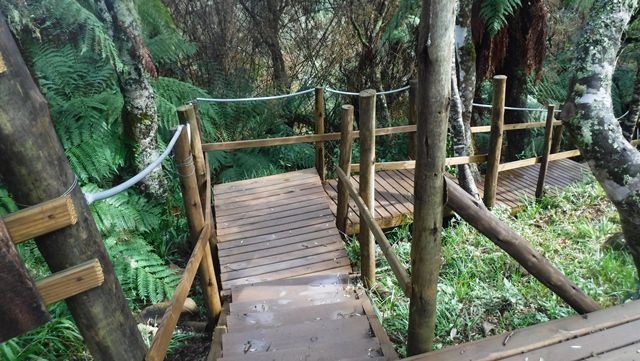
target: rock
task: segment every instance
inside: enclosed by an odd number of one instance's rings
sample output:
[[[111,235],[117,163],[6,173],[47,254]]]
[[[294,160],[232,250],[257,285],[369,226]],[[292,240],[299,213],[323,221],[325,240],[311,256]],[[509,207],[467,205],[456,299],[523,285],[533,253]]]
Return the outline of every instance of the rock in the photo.
[[[165,301],[157,304],[151,305],[143,309],[138,316],[139,322],[146,324],[157,324],[171,305],[171,301]],[[182,309],[181,314],[189,313],[190,314],[197,313],[198,309],[197,305],[194,300],[190,298],[186,298]]]
[[[491,331],[495,329],[496,325],[495,325],[492,323],[487,321],[483,321],[482,326],[484,336],[487,337],[491,334]]]
[[[601,249],[606,250],[623,251],[627,249],[626,241],[622,232],[618,232],[611,236],[602,244]]]

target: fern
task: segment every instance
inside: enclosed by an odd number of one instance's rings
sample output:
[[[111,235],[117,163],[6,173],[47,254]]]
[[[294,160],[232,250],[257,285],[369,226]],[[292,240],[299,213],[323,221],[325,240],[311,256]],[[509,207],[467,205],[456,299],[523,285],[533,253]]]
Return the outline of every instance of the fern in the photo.
[[[480,14],[486,23],[486,27],[492,37],[497,34],[507,22],[506,17],[513,14],[515,10],[521,6],[521,0],[482,0],[480,8]]]
[[[0,186],[0,216],[3,216],[9,213],[11,213],[17,211],[17,207],[15,203],[11,197],[10,196],[7,190]]]

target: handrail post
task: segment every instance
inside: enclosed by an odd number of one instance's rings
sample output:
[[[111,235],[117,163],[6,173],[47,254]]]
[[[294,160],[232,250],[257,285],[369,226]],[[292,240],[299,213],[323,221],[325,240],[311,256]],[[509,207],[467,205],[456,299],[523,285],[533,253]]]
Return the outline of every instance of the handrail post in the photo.
[[[194,245],[206,225],[195,173],[196,171],[187,132],[183,131],[177,141],[174,150],[175,159],[177,171],[181,182],[181,187],[185,209],[189,225],[192,245]],[[212,257],[210,243],[205,246],[205,252],[199,265],[199,270],[201,286],[203,293],[208,318],[211,323],[214,323],[221,311],[221,305]]]
[[[506,83],[507,77],[503,75],[498,75],[493,78],[493,91],[492,114],[492,118],[490,138],[488,153],[488,163],[485,177],[484,202],[487,208],[492,208],[495,204],[498,179],[499,167],[501,155],[503,135],[506,87]]]
[[[410,81],[409,96],[408,125],[416,125],[417,115],[417,101],[418,81],[414,79]],[[411,132],[407,134],[408,148],[408,157],[411,161],[416,159],[416,142],[417,132]]]
[[[376,106],[376,91],[372,89],[360,91],[359,98],[360,146],[360,163],[359,194],[364,201],[371,214],[375,214],[374,210],[375,178],[375,140],[376,116],[375,112]],[[358,237],[360,248],[361,272],[366,286],[370,288],[375,282],[375,244],[373,236],[361,213],[360,218],[360,231]]]
[[[339,167],[347,176],[348,180],[350,176],[350,169],[352,153],[352,137],[354,114],[354,107],[351,105],[343,105],[341,115],[341,130]],[[347,235],[347,228],[349,204],[349,196],[347,188],[340,178],[338,181],[338,196],[336,218],[336,225],[339,231]]]
[[[325,134],[325,112],[324,87],[315,87],[315,105],[314,109],[315,127],[315,134]],[[315,143],[315,148],[316,154],[315,161],[317,173],[322,181],[326,181],[325,154],[324,142],[320,141]]]
[[[548,168],[549,156],[551,151],[553,131],[553,126],[555,109],[555,105],[548,105],[544,139],[543,152],[535,194],[535,198],[541,198],[543,194],[544,190],[544,186],[546,174]]]

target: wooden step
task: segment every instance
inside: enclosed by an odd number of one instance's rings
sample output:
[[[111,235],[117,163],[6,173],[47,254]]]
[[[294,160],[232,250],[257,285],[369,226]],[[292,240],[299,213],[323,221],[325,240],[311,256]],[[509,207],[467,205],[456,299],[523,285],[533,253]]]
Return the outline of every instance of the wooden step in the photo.
[[[352,317],[346,319],[330,320],[304,324],[292,325],[284,328],[266,329],[235,333],[230,333],[223,335],[223,355],[241,355],[251,352],[261,352],[282,350],[339,342],[343,342],[347,347],[353,342],[360,340],[365,340],[373,338],[367,317]]]
[[[345,342],[339,342],[308,346],[276,351],[271,350],[267,352],[250,353],[239,355],[233,355],[220,358],[217,361],[298,361],[302,360],[309,361],[337,361],[335,360],[348,361],[362,360],[373,361],[386,360],[385,356],[381,356],[380,347],[375,337],[364,340],[357,340],[346,345]]]
[[[349,285],[349,278],[347,274],[321,274],[317,275],[309,275],[292,278],[256,283],[245,286],[231,288],[232,298],[233,302],[251,302],[277,299],[291,295],[299,295],[303,296],[318,292],[327,292],[340,291],[345,287]]]
[[[249,331],[259,329],[267,329],[305,323],[310,323],[327,320],[332,320],[363,316],[364,312],[362,304],[359,300],[352,299],[344,302],[313,306],[301,307],[289,312],[260,312],[233,314],[227,317],[227,325],[229,333]]]

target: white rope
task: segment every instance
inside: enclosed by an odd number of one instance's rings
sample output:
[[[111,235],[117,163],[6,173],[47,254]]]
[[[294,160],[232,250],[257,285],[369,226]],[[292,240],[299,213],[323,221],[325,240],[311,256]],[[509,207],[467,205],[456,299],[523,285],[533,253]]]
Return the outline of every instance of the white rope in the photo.
[[[629,111],[627,111],[627,112],[620,116],[621,117],[616,118],[616,120],[619,120],[625,117],[629,114]]]
[[[359,96],[360,93],[356,92],[351,92],[334,89],[328,86],[324,89],[328,92],[342,95],[353,96]],[[396,89],[376,92],[376,95],[384,95],[396,93],[408,90],[411,87],[409,85]]]
[[[164,152],[154,161],[138,174],[125,182],[117,186],[107,190],[95,193],[85,193],[85,198],[88,204],[92,204],[96,201],[102,200],[113,196],[128,189],[144,178],[163,162],[170,153],[175,145],[185,125],[179,125],[176,130],[170,142]],[[187,130],[189,130],[189,126],[187,124]]]
[[[195,101],[198,102],[240,102],[255,101],[274,100],[288,98],[306,94],[310,93],[315,91],[315,88],[312,88],[304,90],[288,94],[280,95],[259,97],[237,98],[196,98]]]
[[[505,110],[523,111],[540,112],[546,112],[548,108],[529,108],[509,107],[504,107]],[[488,104],[484,104],[472,103],[473,106],[479,108],[486,108],[490,109],[494,107],[493,106]],[[561,108],[554,111],[557,112],[561,112]]]

